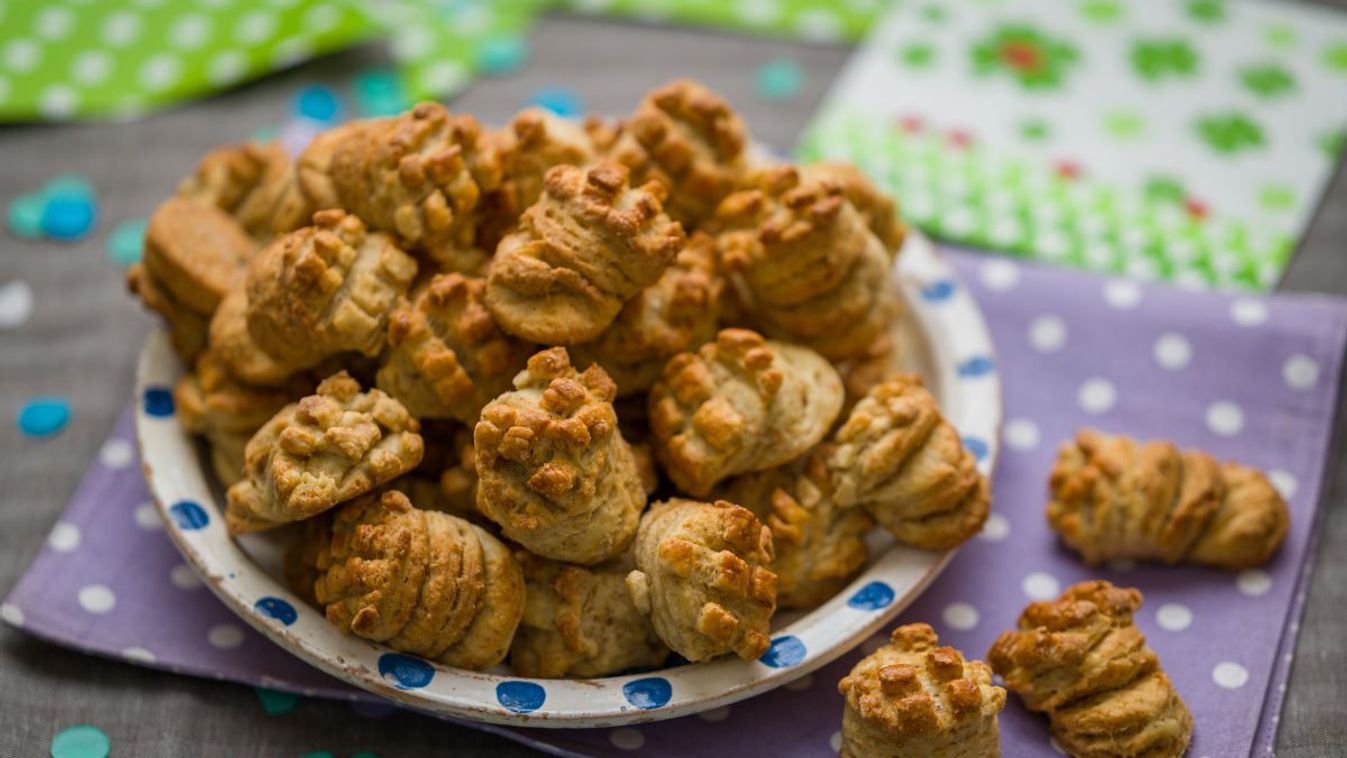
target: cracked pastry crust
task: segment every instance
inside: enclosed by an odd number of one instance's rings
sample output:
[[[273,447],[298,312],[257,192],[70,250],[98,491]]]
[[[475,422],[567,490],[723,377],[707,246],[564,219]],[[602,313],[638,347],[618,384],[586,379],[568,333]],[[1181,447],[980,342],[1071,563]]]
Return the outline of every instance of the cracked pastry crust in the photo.
[[[495,136],[501,162],[503,179],[499,188],[486,197],[483,223],[478,232],[479,247],[494,251],[500,240],[519,220],[524,211],[536,202],[543,192],[545,175],[550,168],[559,165],[586,166],[596,161],[597,153],[590,135],[582,125],[558,116],[545,109],[534,107],[519,112],[507,127]]]
[[[725,100],[704,86],[689,80],[676,80],[648,92],[634,112],[621,126],[608,151],[608,157],[628,167],[638,182],[657,180],[666,187],[670,195],[667,209],[670,216],[688,227],[696,227],[714,213],[717,203],[730,192],[744,167],[748,138],[746,126]]]
[[[829,461],[836,502],[843,507],[863,506],[900,541],[923,549],[949,549],[976,535],[990,512],[990,494],[987,479],[977,470],[974,456],[964,447],[957,431],[944,419],[934,399],[916,375],[907,375],[874,387],[857,405],[833,437],[834,449]]]
[[[551,559],[589,565],[606,561],[623,551],[634,537],[646,497],[632,451],[621,435],[613,406],[614,384],[601,367],[591,366],[582,373],[574,369],[564,348],[550,348],[529,358],[526,369],[514,379],[515,388],[486,405],[474,430],[476,456],[478,509],[501,528],[505,536],[532,552]]]
[[[1067,589],[1057,600],[1031,603],[1021,614],[1017,629],[1001,633],[987,656],[995,672],[1004,678],[1005,686],[1020,696],[1029,710],[1047,714],[1053,735],[1066,752],[1079,758],[1178,758],[1185,753],[1192,736],[1193,718],[1132,619],[1142,602],[1141,592],[1097,580],[1080,583]]]
[[[671,479],[683,491],[700,497],[710,493],[718,481],[733,475],[773,467],[794,459],[822,440],[840,411],[843,399],[842,381],[831,364],[807,348],[767,340],[751,330],[725,329],[695,352],[682,353],[669,360],[649,396],[649,415],[657,455]]]
[[[897,627],[891,634],[891,642],[862,659],[837,686],[845,699],[840,754],[843,758],[1000,758],[998,713],[1005,707],[1006,690],[991,684],[992,671],[983,661],[965,660],[959,650],[939,644],[938,636],[928,624],[920,623]]]
[[[637,611],[649,616],[657,634],[671,649],[693,663],[733,652],[745,660],[757,660],[770,646],[769,623],[776,606],[776,576],[768,567],[773,557],[772,533],[748,510],[723,500],[707,503],[677,498],[654,504],[642,518],[634,550],[636,567],[625,580]]]
[[[631,189],[626,168],[607,161],[587,169],[557,165],[546,172],[542,196],[522,216],[518,230],[502,238],[489,271],[486,303],[503,329],[525,340],[547,344],[572,344],[596,339],[615,319],[625,303],[657,280],[686,240],[681,227],[662,211],[663,188],[655,183]]]
[[[414,508],[402,492],[394,490],[363,496],[335,511],[329,544],[318,556],[314,593],[330,622],[349,633],[386,644],[397,650],[463,668],[482,670],[503,660],[524,609],[524,584],[521,570],[505,546],[487,532],[452,515]]]
[[[395,246],[387,235],[368,232],[359,218],[337,209],[314,213],[313,224],[277,239],[254,258],[246,273],[248,329],[255,343],[265,351],[297,367],[310,367],[342,352],[357,352],[369,357],[377,356],[386,344],[389,310],[405,294],[418,269],[415,260]]]
[[[864,537],[875,523],[863,509],[838,507],[833,501],[824,451],[816,450],[784,465],[735,477],[718,490],[719,496],[753,511],[772,533],[775,557],[769,566],[778,578],[777,604],[780,609],[808,609],[818,606],[841,590],[864,567],[869,557]]]
[[[405,246],[424,250],[436,264],[447,269],[463,271],[479,263],[485,256],[475,248],[475,236],[484,195],[498,188],[501,181],[501,167],[495,147],[474,118],[465,114],[452,114],[438,103],[423,102],[397,117],[368,122],[352,131],[334,147],[330,163],[331,181],[342,206],[366,221],[371,227],[397,235]]]
[[[234,217],[250,235],[260,243],[304,225],[317,207],[301,189],[294,164],[281,145],[275,142],[249,142],[241,145],[218,148],[204,157],[193,174],[180,182],[177,193],[180,198],[216,207]]]
[[[584,567],[542,559],[523,550],[516,553],[526,580],[526,601],[523,619],[511,647],[510,663],[515,675],[542,678],[609,676],[633,668],[659,667],[669,656],[669,648],[660,640],[648,618],[638,612],[626,588],[625,577],[634,565],[628,554],[596,567]]]
[[[906,236],[906,228],[898,215],[898,206],[893,197],[879,190],[860,169],[850,163],[827,161],[800,166],[801,179],[806,182],[828,183],[839,188],[844,196],[861,215],[869,228],[884,245],[891,258],[896,258]]]
[[[244,383],[264,387],[278,387],[290,383],[298,370],[296,367],[266,352],[253,340],[247,324],[247,307],[248,299],[246,289],[240,286],[236,286],[225,295],[210,321],[208,335],[209,352],[214,354],[230,374]]]
[[[417,466],[424,452],[418,423],[401,404],[376,389],[361,393],[358,383],[343,371],[323,381],[314,393],[284,408],[262,426],[248,443],[245,452],[246,477],[229,488],[227,495],[226,523],[231,534],[253,532],[308,518],[363,494]]]
[[[752,320],[770,337],[798,343],[813,348],[831,360],[840,361],[864,355],[879,336],[886,334],[899,309],[888,253],[839,186],[827,181],[801,181],[800,170],[792,166],[774,166],[755,170],[745,182],[747,187],[725,198],[717,209],[715,221],[721,264],[735,288],[736,297]]]
[[[209,320],[228,291],[236,287],[255,248],[253,242],[234,219],[216,207],[178,198],[171,198],[160,205],[151,216],[146,232],[144,260],[130,267],[127,276],[128,289],[139,297],[147,308],[160,314],[168,324],[172,343],[181,357],[190,363],[206,347]]]
[[[722,281],[716,274],[714,237],[696,232],[655,283],[647,287],[626,303],[618,317],[595,341],[574,346],[570,349],[578,364],[600,363],[616,382],[619,398],[647,392],[659,377],[668,359],[680,353],[694,350],[715,338]]]
[[[1046,510],[1049,523],[1089,566],[1119,558],[1175,563],[1193,563],[1238,570],[1266,563],[1282,543],[1290,526],[1288,506],[1262,472],[1233,462],[1222,463],[1200,450],[1181,450],[1167,441],[1141,442],[1125,436],[1108,436],[1087,429],[1061,447],[1050,478],[1051,498]]]
[[[510,388],[513,376],[523,369],[531,347],[500,331],[484,302],[485,281],[453,273],[437,275],[409,302],[399,304],[388,320],[388,348],[377,376],[377,385],[404,404],[416,418],[447,418],[474,424],[484,404]]]

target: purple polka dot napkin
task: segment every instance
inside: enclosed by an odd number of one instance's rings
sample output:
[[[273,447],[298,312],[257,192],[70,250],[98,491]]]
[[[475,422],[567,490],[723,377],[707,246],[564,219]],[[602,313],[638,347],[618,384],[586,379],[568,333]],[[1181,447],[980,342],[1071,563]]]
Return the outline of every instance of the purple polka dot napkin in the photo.
[[[1142,589],[1146,600],[1137,620],[1196,718],[1192,757],[1270,755],[1305,588],[1347,330],[1347,302],[1316,296],[1249,297],[1188,291],[950,251],[967,291],[981,303],[996,344],[1005,393],[1004,451],[994,481],[994,512],[982,534],[963,548],[948,569],[900,620],[932,622],[944,641],[978,657],[1031,599],[1051,597],[1073,582],[1097,576]],[[199,582],[166,538],[136,468],[129,412],[115,430],[32,566],[0,608],[4,621],[59,644],[170,670],[355,701],[361,708],[374,708],[379,699],[340,684],[269,643],[226,610]],[[1108,432],[1167,438],[1265,469],[1292,505],[1292,526],[1285,546],[1267,567],[1236,573],[1200,568],[1114,565],[1098,571],[1085,568],[1059,546],[1044,522],[1045,484],[1057,444],[1086,424]],[[492,730],[550,752],[567,755],[683,755],[716,752],[829,756],[835,753],[842,705],[834,684],[878,638],[830,666],[767,695],[676,721],[603,730]],[[1027,713],[1012,696],[1002,718],[1004,753],[1011,756],[1054,756],[1044,720]]]

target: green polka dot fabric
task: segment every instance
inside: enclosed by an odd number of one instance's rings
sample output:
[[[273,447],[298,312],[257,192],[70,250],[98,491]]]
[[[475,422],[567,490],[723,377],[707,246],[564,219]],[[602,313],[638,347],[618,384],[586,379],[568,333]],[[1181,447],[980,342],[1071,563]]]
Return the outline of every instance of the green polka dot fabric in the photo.
[[[854,42],[864,37],[893,0],[852,0],[845,2],[825,0],[560,0],[557,4],[561,9],[580,13],[613,15],[642,21],[667,22],[714,27],[744,32],[763,34],[809,42],[831,44]]]
[[[798,148],[804,159],[835,157],[856,161],[899,197],[909,220],[938,238],[1103,271],[1205,286],[1265,289],[1277,283],[1332,174],[1347,128],[1347,14],[1302,6],[1209,0],[1139,5],[1117,0],[962,0],[897,3],[845,70]]]

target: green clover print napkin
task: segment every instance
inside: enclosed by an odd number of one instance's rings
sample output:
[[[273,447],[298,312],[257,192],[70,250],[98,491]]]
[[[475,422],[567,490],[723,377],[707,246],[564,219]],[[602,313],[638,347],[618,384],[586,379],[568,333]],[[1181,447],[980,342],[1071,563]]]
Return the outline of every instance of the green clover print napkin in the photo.
[[[866,168],[899,197],[909,220],[943,239],[1106,271],[1194,284],[1263,289],[1277,282],[1333,171],[1347,123],[1347,14],[1287,3],[1180,0],[1139,3],[1120,0],[934,0],[900,3],[886,16],[840,78],[800,146],[802,157],[842,156]]]

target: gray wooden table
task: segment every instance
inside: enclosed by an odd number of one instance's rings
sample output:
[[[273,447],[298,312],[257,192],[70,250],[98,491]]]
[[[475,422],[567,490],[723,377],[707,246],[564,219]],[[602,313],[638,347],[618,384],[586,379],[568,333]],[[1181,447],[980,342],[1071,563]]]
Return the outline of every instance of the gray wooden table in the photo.
[[[0,283],[20,276],[38,293],[35,314],[23,329],[0,333],[0,592],[7,592],[33,557],[130,394],[133,362],[150,319],[123,292],[120,273],[104,257],[106,235],[120,220],[146,216],[206,149],[284,120],[293,91],[313,81],[344,89],[356,71],[383,61],[381,50],[370,47],[333,56],[223,95],[135,123],[0,129],[0,207],[58,173],[86,174],[100,190],[101,216],[97,233],[80,244],[61,247],[0,236]],[[53,732],[73,723],[94,723],[109,733],[118,756],[297,756],[322,749],[344,756],[366,749],[384,756],[506,756],[535,754],[500,738],[405,713],[375,720],[358,717],[344,704],[306,699],[292,715],[265,717],[251,689],[157,672],[70,652],[5,628],[0,631],[0,757],[45,755]],[[697,77],[729,97],[764,143],[791,145],[849,52],[845,47],[806,46],[699,31],[560,18],[546,18],[532,35],[532,63],[508,78],[481,81],[453,105],[496,123],[505,121],[529,95],[544,86],[565,85],[581,93],[588,111],[617,114],[628,111],[644,90],[676,75]],[[1280,754],[1286,758],[1339,755],[1347,741],[1347,644],[1347,468],[1340,457],[1334,463],[1325,526],[1279,737]],[[1340,173],[1284,282],[1284,289],[1347,294],[1347,186]],[[55,438],[38,442],[21,437],[12,420],[24,399],[38,392],[71,397],[75,414],[69,427]],[[798,60],[808,76],[801,97],[773,104],[754,97],[753,69],[780,54]]]

